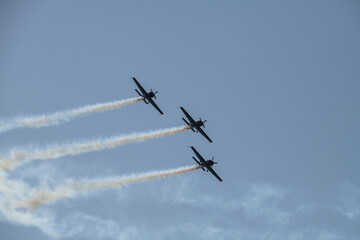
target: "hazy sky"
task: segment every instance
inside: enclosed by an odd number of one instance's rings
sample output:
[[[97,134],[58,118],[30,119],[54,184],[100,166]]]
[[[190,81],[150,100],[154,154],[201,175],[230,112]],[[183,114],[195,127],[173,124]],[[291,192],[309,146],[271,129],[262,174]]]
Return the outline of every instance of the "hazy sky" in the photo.
[[[110,111],[87,116],[53,127],[17,129],[0,134],[0,155],[7,155],[12,148],[23,147],[28,149],[43,148],[51,144],[110,137],[183,125],[179,106],[185,107],[194,118],[208,119],[205,130],[215,142],[209,143],[200,135],[189,131],[140,143],[129,144],[112,149],[44,161],[32,161],[12,171],[0,171],[0,239],[82,239],[240,239],[244,240],[261,239],[319,240],[360,239],[360,1],[88,1],[3,1],[0,6],[0,118],[5,122],[14,117],[42,114],[137,96],[131,77],[136,76],[146,89],[159,90],[156,101],[165,114],[161,115],[152,107],[141,102]],[[13,187],[26,185],[31,188],[54,187],[70,179],[114,177],[193,165],[191,144],[208,160],[215,155],[215,169],[224,180],[221,184],[211,174],[198,170],[175,176],[104,190],[92,191],[70,198],[43,205],[32,211],[9,210],[5,203],[9,193],[3,190],[7,186]]]

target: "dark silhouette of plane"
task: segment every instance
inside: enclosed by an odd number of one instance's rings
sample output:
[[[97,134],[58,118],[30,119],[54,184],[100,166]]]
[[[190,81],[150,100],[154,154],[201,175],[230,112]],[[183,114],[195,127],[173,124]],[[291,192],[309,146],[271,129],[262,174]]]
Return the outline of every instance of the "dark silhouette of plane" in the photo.
[[[200,119],[199,121],[195,121],[186,111],[183,107],[180,107],[180,108],[183,112],[190,122],[191,123],[187,122],[184,118],[182,118],[185,123],[190,127],[193,132],[195,132],[194,128],[196,128],[197,132],[200,132],[209,142],[213,142],[212,141],[207,135],[201,128],[203,126],[205,129],[205,125],[204,124],[207,120],[202,121],[200,117]]]
[[[139,95],[140,96],[144,98],[143,101],[147,104],[151,103],[162,115],[164,113],[161,110],[152,99],[153,98],[157,99],[156,98],[155,94],[159,91],[153,92],[152,88],[151,90],[150,88],[150,92],[145,91],[145,90],[136,79],[134,76],[133,78],[132,78],[138,87],[140,89],[141,93],[136,89],[135,90]]]
[[[204,167],[208,169],[206,170],[209,171],[220,181],[222,181],[222,180],[212,168],[213,165],[216,164],[217,164],[217,162],[213,162],[214,158],[213,156],[212,160],[205,160],[197,151],[192,145],[191,148],[199,159],[201,161],[198,161],[194,156],[193,158],[197,164],[201,167],[203,171],[205,171]]]

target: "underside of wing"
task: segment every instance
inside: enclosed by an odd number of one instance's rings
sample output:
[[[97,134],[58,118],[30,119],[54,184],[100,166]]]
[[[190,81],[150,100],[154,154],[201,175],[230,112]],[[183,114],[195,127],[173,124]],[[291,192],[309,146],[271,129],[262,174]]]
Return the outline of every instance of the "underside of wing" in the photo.
[[[136,84],[142,93],[142,94],[146,94],[147,92],[145,90],[136,79],[134,76],[133,79]]]
[[[183,112],[187,118],[188,118],[191,123],[195,123],[194,119],[191,117],[183,107],[180,107],[180,108]]]
[[[203,130],[199,127],[197,127],[197,129],[209,142],[213,142],[212,141]]]
[[[162,115],[163,113],[161,110],[154,101],[150,98],[148,100]]]
[[[219,181],[223,181],[217,174],[210,166],[207,166],[207,168]]]
[[[197,151],[192,145],[191,148],[195,154],[199,159],[202,164],[203,162],[204,164],[205,160]]]

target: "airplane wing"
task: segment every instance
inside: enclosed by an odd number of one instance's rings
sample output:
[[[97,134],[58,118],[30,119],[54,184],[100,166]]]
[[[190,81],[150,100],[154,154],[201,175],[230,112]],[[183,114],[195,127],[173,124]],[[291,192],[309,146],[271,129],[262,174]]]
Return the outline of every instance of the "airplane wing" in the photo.
[[[209,171],[220,181],[222,181],[222,180],[217,174],[210,166],[206,166]]]
[[[151,98],[150,98],[146,100],[148,100],[162,115],[163,113],[161,110]]]
[[[209,142],[213,142],[201,128],[202,127],[198,127],[196,128]]]
[[[142,94],[146,94],[147,92],[145,90],[136,79],[134,76],[133,79],[136,84],[142,93]]]
[[[191,148],[196,155],[199,159],[201,162],[202,163],[207,162],[205,160],[197,151],[192,145]]]
[[[194,119],[191,117],[183,107],[180,107],[180,108],[183,112],[187,118],[188,118],[191,123],[195,123]]]

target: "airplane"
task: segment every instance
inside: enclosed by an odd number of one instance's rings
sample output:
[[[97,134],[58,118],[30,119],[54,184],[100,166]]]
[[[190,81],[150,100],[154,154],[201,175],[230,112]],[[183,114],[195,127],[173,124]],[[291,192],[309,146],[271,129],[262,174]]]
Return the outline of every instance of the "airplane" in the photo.
[[[152,88],[151,90],[150,88],[150,92],[146,92],[146,91],[140,84],[136,79],[134,76],[133,78],[132,78],[138,87],[140,89],[141,93],[136,89],[135,90],[139,95],[140,96],[144,98],[143,101],[147,104],[151,103],[162,115],[164,113],[161,110],[152,99],[154,96],[155,100],[156,98],[155,94],[159,91],[153,92]]]
[[[222,180],[212,168],[213,165],[216,164],[217,164],[217,162],[213,162],[214,158],[213,156],[212,160],[205,160],[197,151],[192,145],[191,148],[199,159],[201,161],[198,161],[194,156],[193,158],[197,164],[201,167],[204,172],[205,170],[204,167],[208,169],[205,171],[210,171],[221,183]]]
[[[207,120],[202,121],[200,117],[200,119],[199,121],[195,121],[186,111],[183,107],[180,107],[180,108],[183,112],[190,122],[191,123],[187,122],[184,118],[182,118],[185,123],[190,127],[193,132],[195,132],[194,128],[196,128],[197,132],[200,132],[209,142],[213,142],[212,141],[201,128],[202,125],[205,129],[205,125],[204,124]]]

